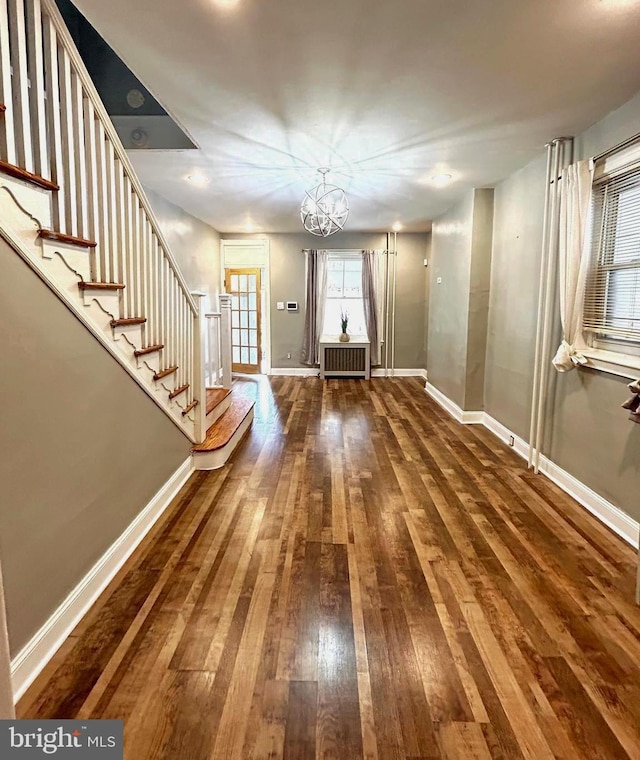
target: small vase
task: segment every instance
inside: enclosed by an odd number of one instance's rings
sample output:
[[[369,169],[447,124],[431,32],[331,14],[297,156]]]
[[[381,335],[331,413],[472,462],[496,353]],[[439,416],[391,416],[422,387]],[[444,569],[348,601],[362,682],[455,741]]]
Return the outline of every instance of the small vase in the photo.
[[[344,332],[339,335],[339,341],[342,342],[349,342],[350,340],[350,335],[345,332]]]

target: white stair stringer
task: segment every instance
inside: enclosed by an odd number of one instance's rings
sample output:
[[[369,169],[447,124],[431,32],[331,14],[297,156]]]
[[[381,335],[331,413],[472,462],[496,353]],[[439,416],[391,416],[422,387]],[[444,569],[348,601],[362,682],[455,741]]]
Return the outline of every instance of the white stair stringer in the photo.
[[[153,379],[153,375],[161,369],[162,352],[136,358],[133,347],[142,348],[142,326],[112,327],[111,320],[120,317],[121,291],[80,290],[77,283],[90,280],[90,250],[62,242],[39,238],[39,229],[49,229],[51,221],[50,209],[43,203],[43,191],[49,206],[49,193],[30,186],[25,183],[0,176],[0,234],[104,346],[142,388],[192,442],[196,442],[195,413],[183,416],[182,412],[187,403],[179,397],[170,401],[167,392],[160,382]]]

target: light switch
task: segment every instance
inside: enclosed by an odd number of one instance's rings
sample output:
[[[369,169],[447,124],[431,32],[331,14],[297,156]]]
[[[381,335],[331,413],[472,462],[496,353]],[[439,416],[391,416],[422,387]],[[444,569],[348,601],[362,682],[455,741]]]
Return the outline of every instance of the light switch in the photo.
[[[442,277],[437,277],[436,282],[437,284],[441,284],[442,282]]]
[[[284,302],[277,302],[277,306],[276,304],[277,310],[284,310],[285,308]]]

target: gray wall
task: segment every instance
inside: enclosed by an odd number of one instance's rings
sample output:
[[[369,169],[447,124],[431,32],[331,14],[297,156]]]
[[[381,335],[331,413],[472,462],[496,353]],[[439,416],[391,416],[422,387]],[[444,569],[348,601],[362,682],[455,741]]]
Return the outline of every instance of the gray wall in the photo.
[[[324,241],[307,233],[287,233],[266,235],[270,243],[271,329],[271,363],[273,368],[298,368],[306,366],[300,362],[304,323],[305,285],[305,257],[302,249],[323,247],[329,249],[371,249],[382,250],[387,247],[386,233],[348,233],[339,233]],[[429,254],[430,234],[398,234],[398,259],[396,301],[396,349],[395,364],[397,368],[424,368],[426,356],[426,299],[428,295],[428,276],[423,261]],[[301,307],[298,312],[277,311],[276,302],[296,299]],[[222,239],[252,239],[258,235],[223,234]]]
[[[528,439],[538,290],[545,169],[545,162],[542,156],[496,187],[493,263],[492,268],[485,410],[518,435]],[[625,379],[590,370],[577,370],[562,374],[552,373],[549,425],[545,451],[553,461],[636,519],[640,519],[638,484],[640,480],[640,427],[629,422],[620,405],[628,396]],[[595,125],[576,140],[577,158],[585,158],[598,153],[637,133],[640,120],[640,95]],[[551,354],[558,348],[554,341]]]
[[[427,366],[429,382],[463,409],[478,410],[483,409],[484,382],[492,241],[493,189],[480,189],[468,192],[462,200],[434,223],[432,235],[432,265],[430,269],[431,293],[429,304],[428,343],[428,359]]]
[[[165,237],[191,291],[200,291],[208,294],[211,308],[217,309],[216,297],[220,290],[220,234],[207,224],[189,214],[151,190],[145,187],[145,191]]]
[[[4,403],[0,433],[2,500],[0,504],[0,545],[12,655],[19,651],[190,454],[190,442],[7,244],[0,242],[0,322],[3,326],[1,392]]]

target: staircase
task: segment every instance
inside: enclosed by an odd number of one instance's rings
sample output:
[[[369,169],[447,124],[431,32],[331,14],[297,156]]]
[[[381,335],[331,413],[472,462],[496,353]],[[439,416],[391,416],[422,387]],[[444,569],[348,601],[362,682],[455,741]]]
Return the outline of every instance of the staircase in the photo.
[[[0,0],[0,234],[71,310],[194,445],[194,466],[206,469],[222,466],[251,423],[254,408],[231,394],[231,349],[230,296],[220,296],[219,312],[205,312],[203,296],[191,293],[162,233],[142,187],[53,0]]]

